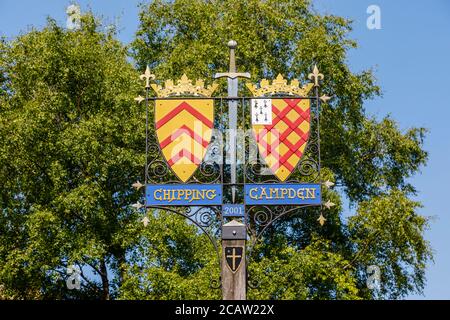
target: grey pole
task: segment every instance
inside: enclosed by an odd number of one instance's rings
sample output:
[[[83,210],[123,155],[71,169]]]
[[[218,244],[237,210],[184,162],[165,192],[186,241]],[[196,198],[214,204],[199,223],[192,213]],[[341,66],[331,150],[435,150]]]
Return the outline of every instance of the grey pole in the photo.
[[[235,203],[236,183],[237,168],[236,151],[237,120],[237,110],[238,102],[237,98],[238,94],[238,78],[250,78],[250,74],[248,72],[244,73],[238,73],[237,71],[235,57],[235,49],[237,45],[237,41],[229,40],[228,45],[230,52],[229,72],[225,73],[217,73],[214,75],[214,79],[226,77],[228,81],[228,97],[237,99],[230,99],[228,103],[229,131],[229,152],[228,163],[230,163],[231,173],[232,195],[232,202]]]

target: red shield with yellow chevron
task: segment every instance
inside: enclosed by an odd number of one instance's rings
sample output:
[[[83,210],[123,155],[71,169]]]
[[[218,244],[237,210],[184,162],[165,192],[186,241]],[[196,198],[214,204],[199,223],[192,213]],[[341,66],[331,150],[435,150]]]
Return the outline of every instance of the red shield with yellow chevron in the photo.
[[[181,99],[179,100],[157,100],[155,108],[155,124],[157,137],[164,157],[172,170],[181,181],[186,182],[194,173],[205,157],[206,151],[212,136],[213,121],[214,117],[213,99]]]
[[[294,170],[304,153],[309,138],[310,130],[310,99],[294,99],[272,98],[272,123],[269,125],[252,125],[253,133],[258,145],[259,153],[275,176],[281,181],[285,181]]]

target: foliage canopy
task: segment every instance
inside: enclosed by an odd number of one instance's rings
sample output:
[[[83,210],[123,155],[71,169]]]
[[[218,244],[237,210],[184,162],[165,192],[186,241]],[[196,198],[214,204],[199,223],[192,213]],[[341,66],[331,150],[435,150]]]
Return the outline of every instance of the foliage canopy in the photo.
[[[380,94],[371,70],[353,74],[346,62],[346,53],[357,45],[349,37],[351,22],[341,17],[316,15],[309,1],[282,1],[230,0],[222,1],[179,0],[171,2],[155,1],[141,5],[140,25],[130,49],[136,68],[129,61],[129,50],[116,40],[114,34],[101,31],[99,22],[90,14],[84,15],[80,31],[66,31],[50,19],[44,30],[33,30],[10,41],[0,41],[0,169],[0,296],[6,298],[31,298],[218,299],[221,292],[209,289],[209,273],[217,274],[214,254],[205,237],[183,219],[165,212],[154,212],[146,229],[139,223],[141,215],[129,207],[140,196],[130,188],[131,183],[143,177],[145,111],[132,100],[139,93],[138,72],[148,63],[158,79],[177,78],[185,72],[189,77],[211,78],[213,72],[227,70],[228,53],[224,44],[233,37],[238,43],[238,68],[251,73],[253,79],[270,78],[279,73],[303,81],[315,62],[326,77],[321,90],[335,98],[323,107],[321,117],[322,163],[328,176],[338,183],[340,192],[330,191],[325,195],[338,205],[328,212],[326,225],[320,228],[315,216],[301,215],[282,220],[269,231],[258,248],[262,255],[248,268],[265,285],[249,291],[249,298],[280,299],[348,299],[399,298],[424,288],[426,263],[432,258],[430,246],[422,237],[428,220],[419,214],[420,203],[411,200],[416,190],[407,180],[426,163],[427,154],[422,148],[425,128],[413,128],[403,133],[389,116],[377,121],[364,109],[363,102]],[[66,290],[66,266],[78,263],[83,271],[82,290]],[[380,290],[368,290],[366,267],[378,264],[382,276]],[[342,213],[342,196],[349,199],[356,213],[346,220]]]

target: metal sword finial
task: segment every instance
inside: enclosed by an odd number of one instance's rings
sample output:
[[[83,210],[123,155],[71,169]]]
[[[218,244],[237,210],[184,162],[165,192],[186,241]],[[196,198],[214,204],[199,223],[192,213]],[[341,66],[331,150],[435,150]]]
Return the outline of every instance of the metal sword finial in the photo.
[[[222,78],[235,79],[240,78],[238,77],[245,78],[250,78],[250,73],[247,72],[243,73],[238,73],[237,71],[235,59],[235,50],[237,46],[237,42],[233,40],[228,41],[228,46],[230,50],[230,54],[229,71],[225,73],[217,73],[214,75],[214,79]]]

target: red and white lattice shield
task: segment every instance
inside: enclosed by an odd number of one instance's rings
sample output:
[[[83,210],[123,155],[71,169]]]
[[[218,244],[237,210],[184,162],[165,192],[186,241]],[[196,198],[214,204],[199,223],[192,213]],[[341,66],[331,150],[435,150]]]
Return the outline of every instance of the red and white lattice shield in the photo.
[[[266,100],[271,100],[272,112],[271,124],[253,124],[252,127],[253,134],[256,140],[260,154],[271,171],[281,181],[285,181],[294,170],[302,157],[305,151],[310,134],[310,120],[311,116],[310,109],[310,100],[297,98],[293,99],[289,98],[273,98]]]

